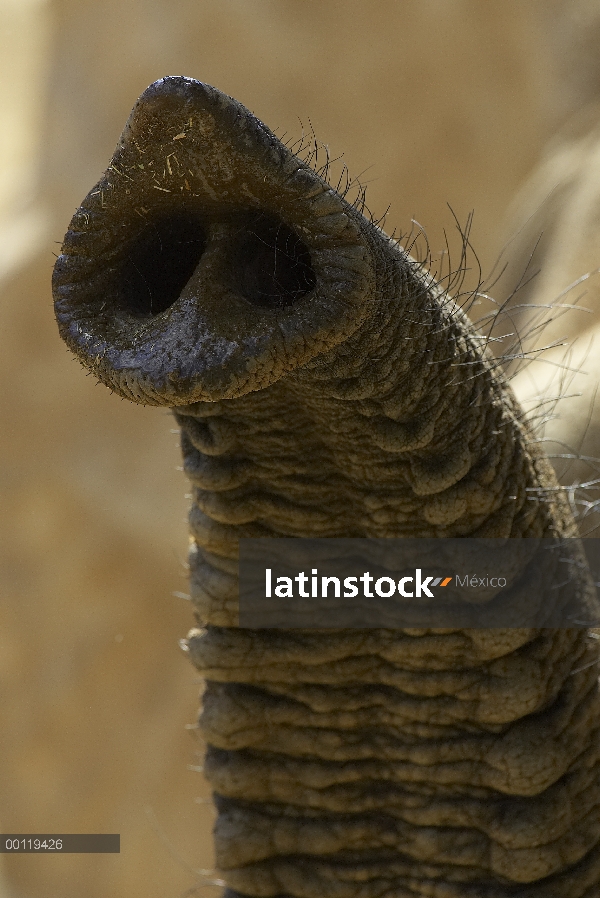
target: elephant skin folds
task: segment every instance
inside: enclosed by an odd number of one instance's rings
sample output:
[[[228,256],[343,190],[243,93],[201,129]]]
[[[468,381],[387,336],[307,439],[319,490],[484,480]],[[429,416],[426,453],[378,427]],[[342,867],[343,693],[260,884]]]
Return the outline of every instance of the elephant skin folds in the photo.
[[[570,510],[501,372],[463,311],[427,271],[236,101],[200,82],[174,76],[155,83],[139,98],[106,173],[75,213],[54,271],[55,308],[61,335],[83,364],[116,393],[137,403],[172,406],[181,430],[184,467],[192,483],[190,584],[199,626],[188,636],[189,655],[208,681],[200,723],[208,744],[205,772],[215,791],[217,862],[230,897],[359,898],[434,896],[438,898],[592,898],[600,884],[598,643],[583,630],[251,630],[238,628],[237,567],[239,537],[576,537]],[[591,588],[583,568],[580,589]]]

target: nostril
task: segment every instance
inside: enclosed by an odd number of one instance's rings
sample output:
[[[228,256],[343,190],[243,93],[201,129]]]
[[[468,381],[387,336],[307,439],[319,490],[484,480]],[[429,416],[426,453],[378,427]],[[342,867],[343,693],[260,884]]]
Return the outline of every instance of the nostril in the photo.
[[[235,399],[265,388],[352,336],[366,318],[375,279],[371,241],[365,237],[363,219],[245,108],[210,86],[180,77],[162,79],[147,90],[135,106],[107,170],[73,216],[52,276],[55,313],[62,338],[86,367],[118,394],[141,404],[181,406]]]
[[[232,271],[237,291],[251,303],[263,307],[282,308],[293,304],[313,290],[316,285],[316,277],[312,267],[309,250],[294,231],[279,221],[262,217],[254,220],[251,225],[245,228],[242,237],[236,242]]]
[[[124,248],[124,258],[118,274],[117,295],[124,310],[135,315],[152,316],[162,313],[175,302],[197,266],[206,246],[206,239],[203,227],[198,217],[192,213],[181,212],[176,214],[165,215],[149,222],[133,241]]]

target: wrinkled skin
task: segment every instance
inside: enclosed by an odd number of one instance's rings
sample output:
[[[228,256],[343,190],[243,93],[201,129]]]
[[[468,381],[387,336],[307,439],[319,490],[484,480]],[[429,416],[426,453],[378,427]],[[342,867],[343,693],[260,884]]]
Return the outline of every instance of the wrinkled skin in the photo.
[[[193,484],[191,567],[192,594],[201,626],[187,637],[190,655],[207,680],[201,724],[208,744],[205,772],[215,789],[217,862],[231,896],[472,896],[597,896],[600,882],[597,648],[585,630],[245,630],[237,627],[237,542],[241,536],[481,536],[504,537],[575,536],[571,513],[507,386],[466,317],[415,262],[283,145],[241,105],[208,86],[182,78],[169,78],[152,85],[137,102],[108,170],[74,216],[54,272],[56,313],[61,335],[86,367],[118,394],[139,403],[173,406],[181,428],[185,469]]]

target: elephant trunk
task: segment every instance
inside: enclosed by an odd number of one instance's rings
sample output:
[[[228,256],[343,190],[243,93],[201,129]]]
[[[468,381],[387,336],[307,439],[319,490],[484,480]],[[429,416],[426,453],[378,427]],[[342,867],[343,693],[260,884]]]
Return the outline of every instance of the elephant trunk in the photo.
[[[192,594],[201,628],[187,638],[190,655],[207,680],[201,724],[209,746],[204,771],[215,788],[217,861],[232,895],[305,898],[371,896],[539,896],[592,897],[600,884],[600,749],[596,643],[582,630],[250,630],[238,628],[238,538],[291,536],[356,537],[536,537],[576,535],[570,512],[507,387],[462,311],[410,256],[302,162],[242,106],[209,86],[183,78],[168,78],[151,86],[137,102],[108,170],[73,218],[53,275],[57,318],[62,336],[81,361],[115,392],[139,403],[173,406],[181,429],[185,469],[193,485],[191,566]]]

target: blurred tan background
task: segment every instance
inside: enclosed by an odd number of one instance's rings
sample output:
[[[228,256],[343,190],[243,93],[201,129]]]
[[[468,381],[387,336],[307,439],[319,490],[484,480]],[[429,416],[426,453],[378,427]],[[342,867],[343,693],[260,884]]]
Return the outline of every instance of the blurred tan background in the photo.
[[[0,856],[0,898],[217,896],[210,872],[212,814],[200,772],[202,747],[193,728],[200,684],[178,644],[193,622],[189,603],[172,593],[186,593],[186,492],[170,415],[121,402],[84,375],[58,339],[51,309],[50,278],[54,257],[74,209],[105,168],[134,100],[150,82],[166,74],[183,74],[205,80],[239,99],[278,133],[296,137],[309,128],[368,185],[367,203],[377,217],[391,204],[385,229],[410,230],[412,217],[425,227],[434,257],[455,225],[448,202],[462,223],[474,208],[473,243],[487,273],[521,213],[515,197],[539,164],[549,141],[581,107],[598,99],[599,32],[593,2],[555,0],[221,0],[0,0],[0,692],[0,830],[14,832],[121,832],[121,855]]]

